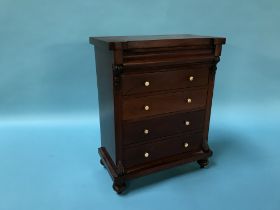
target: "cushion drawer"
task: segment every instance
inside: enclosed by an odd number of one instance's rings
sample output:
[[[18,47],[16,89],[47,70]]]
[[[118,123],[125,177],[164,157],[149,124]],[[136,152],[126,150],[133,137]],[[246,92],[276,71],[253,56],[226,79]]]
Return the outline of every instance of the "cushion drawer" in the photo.
[[[122,95],[128,95],[140,93],[144,93],[163,90],[176,89],[184,88],[189,87],[204,86],[208,84],[208,78],[209,72],[208,68],[205,67],[200,69],[194,69],[176,70],[156,72],[151,73],[137,74],[127,74],[122,76]]]
[[[161,141],[150,143],[143,144],[138,146],[131,147],[127,147],[124,151],[124,163],[125,167],[130,167],[145,163],[170,156],[183,153],[187,153],[192,154],[193,152],[197,152],[201,150],[203,139],[203,135],[200,133],[196,133],[192,134],[188,133],[189,134],[182,134],[175,136],[160,139]]]
[[[170,136],[178,133],[183,132],[194,130],[202,130],[204,125],[205,110],[200,110],[198,111],[172,114],[167,116],[148,119],[138,121],[134,122],[128,122],[124,124],[123,131],[123,138],[124,144],[129,144],[136,143],[141,141],[145,141],[152,140],[158,137]]]
[[[187,89],[189,90],[179,91],[172,93],[160,94],[147,96],[137,97],[125,97],[123,104],[123,120],[138,119],[138,118],[151,116],[179,111],[189,111],[195,109],[204,108],[206,101],[207,89]]]

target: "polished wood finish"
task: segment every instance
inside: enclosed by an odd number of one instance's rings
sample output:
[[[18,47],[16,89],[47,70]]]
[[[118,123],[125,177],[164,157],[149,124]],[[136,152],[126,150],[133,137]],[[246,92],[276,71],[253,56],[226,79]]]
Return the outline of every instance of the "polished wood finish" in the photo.
[[[101,135],[101,146],[98,150],[101,158],[100,163],[106,167],[113,180],[113,189],[120,194],[126,189],[125,181],[134,178],[185,163],[196,161],[202,168],[208,166],[208,159],[212,154],[208,144],[208,134],[215,75],[217,65],[223,44],[225,44],[225,38],[204,36],[186,35],[165,35],[161,36],[145,36],[91,37],[89,42],[95,46],[96,66],[98,86]]]
[[[128,120],[142,118],[157,115],[179,111],[189,111],[204,108],[206,103],[207,92],[207,88],[189,89],[186,90],[173,92],[169,91],[168,93],[136,97],[125,97],[123,101],[123,120]],[[190,100],[190,102],[187,101]]]
[[[124,150],[124,166],[128,168],[142,164],[143,164],[166,157],[183,153],[187,153],[191,156],[192,152],[198,152],[202,150],[202,137],[203,137],[202,133],[186,133],[163,138],[154,139],[153,142],[125,147]],[[147,156],[144,155],[147,154]]]
[[[115,126],[114,107],[114,103],[113,82],[112,84],[113,77],[113,73],[111,69],[111,64],[113,61],[113,52],[108,52],[104,49],[101,49],[95,52],[96,68],[98,89],[100,94],[98,94],[99,109],[100,123],[100,129],[102,138],[101,139],[101,144],[105,147],[109,154],[115,162],[116,153],[116,149],[115,144],[112,144],[112,138],[115,138]]]
[[[197,69],[191,69],[187,68],[183,70],[160,71],[149,73],[128,74],[124,74],[121,79],[122,81],[122,95],[128,95],[144,93],[148,93],[157,91],[170,90],[191,87],[195,87],[204,86],[208,84],[209,69],[205,68]]]
[[[143,120],[140,120],[124,122],[123,131],[123,136],[124,144],[127,145],[136,143],[141,142],[153,141],[154,138],[168,136],[179,133],[190,131],[202,131],[204,126],[205,110],[198,110],[200,111],[186,112],[181,112],[173,114],[169,114],[165,116],[158,117],[158,116],[151,118],[147,118]],[[186,126],[186,121],[188,121],[190,125]]]

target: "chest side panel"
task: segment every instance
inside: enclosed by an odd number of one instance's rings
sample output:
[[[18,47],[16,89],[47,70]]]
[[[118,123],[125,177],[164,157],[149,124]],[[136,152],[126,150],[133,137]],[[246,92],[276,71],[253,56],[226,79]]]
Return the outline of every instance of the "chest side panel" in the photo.
[[[113,56],[112,52],[101,47],[95,47],[96,69],[97,80],[98,92],[99,106],[100,128],[101,142],[101,146],[106,148],[107,151],[114,162],[116,161],[115,158],[115,127],[114,104],[113,81],[112,65],[113,61]]]

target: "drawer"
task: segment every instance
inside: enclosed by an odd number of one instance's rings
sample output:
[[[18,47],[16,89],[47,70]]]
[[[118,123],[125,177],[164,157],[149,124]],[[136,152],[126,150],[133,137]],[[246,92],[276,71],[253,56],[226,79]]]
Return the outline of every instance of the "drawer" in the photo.
[[[138,74],[127,74],[122,76],[122,95],[128,95],[140,93],[144,93],[163,90],[176,89],[191,87],[204,86],[208,84],[208,78],[209,72],[208,68],[204,67],[205,68],[197,69],[175,70],[150,73]]]
[[[192,153],[200,151],[202,147],[203,137],[202,133],[191,133],[187,134],[183,134],[166,138],[162,138],[161,141],[151,143],[143,144],[139,146],[131,147],[127,147],[124,151],[124,163],[125,167],[130,167],[146,163],[152,161],[182,153],[188,153],[191,155]]]
[[[179,111],[191,111],[189,110],[204,108],[206,103],[207,89],[187,89],[189,90],[179,91],[172,93],[160,94],[147,96],[137,97],[128,97],[124,98],[123,107],[123,120],[138,119],[144,117],[153,116],[155,115],[169,113]]]
[[[183,113],[172,114],[164,117],[158,117],[139,121],[133,122],[128,122],[124,124],[123,131],[123,138],[124,144],[130,144],[139,142],[144,141],[152,140],[158,137],[163,137],[173,135],[182,132],[197,130],[202,130],[204,125],[205,110],[196,111]]]

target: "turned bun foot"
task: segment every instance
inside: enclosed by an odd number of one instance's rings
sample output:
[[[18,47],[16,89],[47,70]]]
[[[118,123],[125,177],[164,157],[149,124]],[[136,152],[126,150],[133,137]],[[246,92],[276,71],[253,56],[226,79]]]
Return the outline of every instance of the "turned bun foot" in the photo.
[[[200,166],[200,168],[206,168],[204,167],[208,166],[209,162],[208,163],[208,159],[201,159],[203,160],[198,160],[197,162]]]
[[[118,194],[122,194],[120,193],[124,192],[125,188],[126,188],[126,184],[123,182],[124,183],[120,183],[114,182],[112,188],[113,186],[113,188],[117,193]]]

